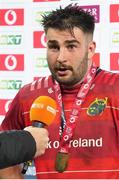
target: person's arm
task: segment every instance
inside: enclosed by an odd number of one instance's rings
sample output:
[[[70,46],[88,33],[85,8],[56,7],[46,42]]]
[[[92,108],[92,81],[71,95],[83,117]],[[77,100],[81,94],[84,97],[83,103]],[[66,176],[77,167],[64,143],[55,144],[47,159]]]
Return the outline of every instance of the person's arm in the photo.
[[[2,122],[1,125],[1,130],[11,130],[15,129],[20,130],[24,129],[25,125],[24,120],[22,114],[21,102],[21,98],[20,94],[19,96],[20,90],[12,101],[9,107],[9,111],[6,113],[5,117]],[[0,179],[19,179],[23,178],[23,175],[21,174],[22,168],[20,165],[16,165],[18,166],[13,166],[8,168],[2,169],[0,171]],[[23,94],[22,92],[21,94]]]
[[[47,130],[43,128],[39,128],[41,129],[35,127],[29,126],[30,127],[26,127],[25,130],[17,130],[7,131],[0,133],[0,168],[4,168],[21,163],[25,162],[29,160],[32,160],[34,156],[38,156],[44,153],[49,139]]]
[[[35,141],[36,145],[36,150],[34,158],[35,157],[39,156],[43,154],[44,154],[46,149],[48,145],[49,137],[48,137],[49,135],[47,130],[48,129],[35,127],[31,126],[27,126],[29,127],[25,127],[24,130],[29,132],[33,137]]]
[[[8,131],[1,134],[0,133],[1,148],[3,149],[0,149],[1,156],[0,157],[0,166],[1,168],[9,166],[15,164],[29,160],[31,160],[34,156],[36,157],[43,154],[44,153],[46,148],[47,148],[47,144],[49,139],[48,136],[48,131],[44,128],[38,128],[30,126],[28,127],[26,127],[25,130],[21,131]],[[19,166],[11,166],[13,167],[2,169],[0,171],[0,178],[3,179],[8,179],[6,178],[15,179],[22,179],[23,177],[23,175],[21,173],[21,167]],[[5,157],[5,161],[4,159]]]
[[[4,168],[21,163],[29,160],[32,159],[35,154],[36,150],[36,143],[34,139],[30,133],[26,131],[22,131],[18,130],[20,131],[8,131],[0,133],[0,168]]]

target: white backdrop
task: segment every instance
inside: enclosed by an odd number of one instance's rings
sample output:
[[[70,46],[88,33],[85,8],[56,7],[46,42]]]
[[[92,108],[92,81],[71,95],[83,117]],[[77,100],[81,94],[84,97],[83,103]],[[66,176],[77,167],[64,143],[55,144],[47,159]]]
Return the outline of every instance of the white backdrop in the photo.
[[[46,45],[45,40],[43,29],[40,23],[41,21],[41,13],[47,13],[51,10],[54,9],[60,5],[65,6],[71,3],[77,3],[85,9],[92,13],[95,17],[96,21],[96,28],[95,32],[94,39],[97,43],[96,56],[95,54],[94,60],[100,67],[110,71],[119,72],[119,0],[0,0],[0,122],[2,121],[9,107],[11,101],[22,86],[27,83],[33,81],[33,79],[39,76],[44,76],[50,73],[48,69],[45,55],[46,51],[45,46]],[[27,174],[34,174],[33,170],[29,170]]]
[[[25,84],[31,81],[36,77],[40,76],[44,76],[50,73],[48,69],[45,54],[46,51],[45,46],[46,45],[45,40],[43,29],[40,23],[41,21],[41,13],[47,13],[51,10],[54,9],[60,5],[65,6],[70,3],[78,3],[83,8],[88,10],[95,16],[96,20],[96,28],[95,32],[94,39],[97,43],[96,54],[94,58],[95,62],[102,68],[111,71],[119,72],[119,0],[56,0],[0,0],[0,122],[3,118],[8,109],[11,101],[20,88]]]

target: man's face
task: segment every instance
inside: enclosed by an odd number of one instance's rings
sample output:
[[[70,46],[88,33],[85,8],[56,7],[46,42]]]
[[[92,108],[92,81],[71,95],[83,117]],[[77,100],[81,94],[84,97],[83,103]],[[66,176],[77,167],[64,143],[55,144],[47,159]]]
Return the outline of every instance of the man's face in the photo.
[[[84,76],[87,70],[88,66],[88,60],[93,56],[95,48],[95,43],[90,40],[89,35],[84,34],[79,28],[74,28],[73,33],[74,31],[74,36],[68,31],[61,31],[56,29],[50,28],[49,28],[46,35],[47,41],[47,59],[49,67],[50,70],[53,76],[59,83],[67,86],[71,86],[79,82]]]

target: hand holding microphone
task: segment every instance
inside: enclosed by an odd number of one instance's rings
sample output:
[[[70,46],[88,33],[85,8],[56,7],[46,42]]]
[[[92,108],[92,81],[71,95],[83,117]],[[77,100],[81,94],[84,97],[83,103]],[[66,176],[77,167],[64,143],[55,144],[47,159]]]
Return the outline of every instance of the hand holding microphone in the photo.
[[[52,98],[48,96],[39,96],[39,97],[35,99],[31,106],[30,111],[30,120],[32,121],[32,125],[31,129],[28,129],[28,127],[25,128],[25,130],[32,131],[31,133],[35,139],[36,143],[36,152],[35,156],[37,156],[43,154],[44,154],[46,147],[47,149],[47,144],[49,140],[48,135],[48,131],[43,127],[50,125],[53,121],[55,118],[56,114],[56,110],[57,106],[56,101]],[[25,174],[27,170],[30,163],[29,162],[25,162],[27,163],[24,163],[24,167],[23,168],[22,173]],[[36,134],[37,128],[39,132],[37,133]],[[34,128],[34,133],[33,131]]]
[[[47,129],[43,128],[40,128],[40,129],[36,127],[28,126],[30,127],[26,127],[24,130],[29,132],[33,137],[36,143],[36,152],[34,157],[37,157],[45,153],[45,151],[47,147],[48,142],[49,140],[48,133]]]
[[[56,115],[56,107],[57,109],[56,101],[50,97],[48,96],[38,96],[40,97],[36,98],[31,107],[30,112],[30,119],[32,122],[33,127],[37,127],[41,129],[39,129],[39,134],[44,135],[43,138],[39,144],[41,143],[42,145],[41,151],[43,155],[44,151],[45,153],[45,149],[47,146],[48,145],[44,143],[48,143],[48,134],[44,134],[46,133],[46,129],[42,128],[45,126],[46,126],[50,125],[53,121]],[[38,144],[37,145],[37,146],[40,151],[40,148]],[[38,142],[37,140],[36,144]]]

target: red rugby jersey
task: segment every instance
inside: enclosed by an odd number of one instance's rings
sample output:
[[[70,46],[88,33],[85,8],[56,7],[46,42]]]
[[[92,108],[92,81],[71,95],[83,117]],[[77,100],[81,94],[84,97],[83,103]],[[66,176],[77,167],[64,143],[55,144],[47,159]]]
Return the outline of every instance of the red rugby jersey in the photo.
[[[82,179],[80,178],[86,179],[99,178],[106,179],[110,178],[111,179],[119,178],[119,74],[103,71],[97,74],[87,95],[80,111],[79,121],[77,122],[75,132],[73,138],[69,143],[70,149],[69,161],[67,169],[65,172],[61,173],[56,172],[55,167],[55,161],[60,141],[59,128],[61,124],[60,114],[58,110],[55,121],[51,125],[47,127],[49,132],[50,138],[47,149],[45,154],[35,159],[36,173],[38,179]],[[7,129],[22,129],[26,126],[30,125],[31,123],[29,119],[29,110],[34,99],[42,95],[48,95],[55,99],[53,84],[51,76],[47,78],[41,78],[38,80],[21,88],[21,89],[14,99],[6,116],[2,124],[2,128]],[[76,85],[73,89],[67,90],[62,88],[63,100],[66,119],[69,117],[70,112],[72,108],[72,104],[81,85]]]

